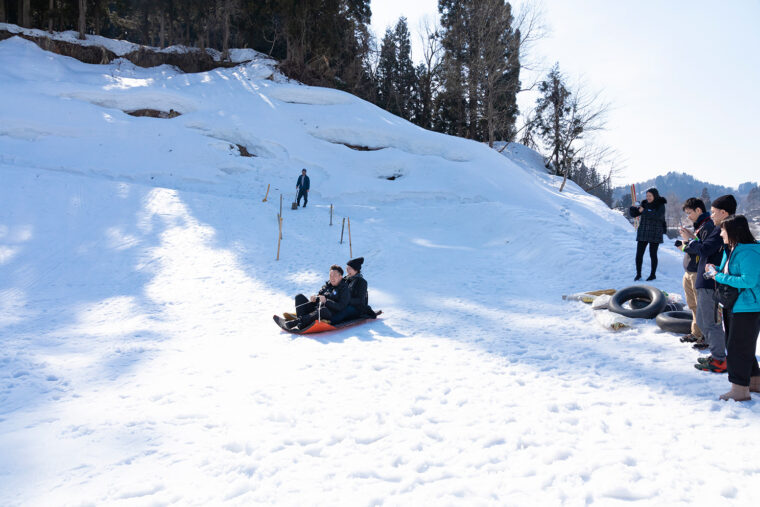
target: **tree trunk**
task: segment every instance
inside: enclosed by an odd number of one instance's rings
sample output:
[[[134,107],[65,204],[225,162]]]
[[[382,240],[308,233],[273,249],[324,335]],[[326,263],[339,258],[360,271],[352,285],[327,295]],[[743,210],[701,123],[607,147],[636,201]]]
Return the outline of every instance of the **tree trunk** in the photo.
[[[86,18],[87,0],[79,0],[79,15],[78,20],[79,40],[85,40],[86,22]]]
[[[223,45],[222,60],[225,61],[229,60],[229,45],[230,23],[230,0],[224,0],[223,5]]]
[[[162,12],[160,15],[160,26],[159,43],[159,47],[163,49],[163,48],[167,47],[165,45],[165,14]]]
[[[20,14],[21,22],[21,26],[31,28],[31,0],[22,0],[20,7],[21,7]]]
[[[5,4],[5,0],[0,0],[0,23],[4,23],[7,21],[6,18]]]
[[[53,26],[54,4],[54,0],[50,0],[49,2],[48,23],[48,31],[52,33],[53,31]],[[0,1],[0,3],[4,3],[1,0]]]

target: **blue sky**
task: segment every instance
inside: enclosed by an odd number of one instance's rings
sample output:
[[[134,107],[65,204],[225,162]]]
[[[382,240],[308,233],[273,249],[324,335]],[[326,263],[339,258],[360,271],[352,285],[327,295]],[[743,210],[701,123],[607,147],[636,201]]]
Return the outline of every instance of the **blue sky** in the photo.
[[[760,181],[760,157],[754,151],[760,144],[760,98],[760,31],[756,26],[760,19],[760,0],[734,0],[729,2],[640,0],[636,2],[593,0],[546,0],[539,3],[548,34],[535,45],[530,56],[537,61],[542,75],[557,61],[570,83],[582,82],[587,90],[601,93],[603,99],[611,104],[606,131],[599,135],[599,141],[618,151],[622,167],[616,183],[620,185],[643,180],[672,170],[691,174],[697,178],[733,186],[748,180]],[[437,0],[372,0],[373,29],[381,39],[386,26],[393,25],[401,14],[407,16],[412,31],[424,15],[437,19]],[[536,97],[526,93],[519,97],[521,109],[529,109]],[[524,85],[532,78],[524,75]],[[512,2],[518,9],[521,2]]]

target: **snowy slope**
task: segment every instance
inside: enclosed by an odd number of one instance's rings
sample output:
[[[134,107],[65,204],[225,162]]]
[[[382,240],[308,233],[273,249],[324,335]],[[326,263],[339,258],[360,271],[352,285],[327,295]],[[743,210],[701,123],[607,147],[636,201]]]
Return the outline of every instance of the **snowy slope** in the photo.
[[[715,402],[728,383],[724,377],[701,374],[691,366],[697,354],[647,322],[615,335],[601,328],[586,305],[561,302],[561,293],[628,285],[633,275],[634,234],[626,220],[569,182],[565,193],[528,150],[517,149],[507,158],[481,144],[425,131],[349,94],[287,82],[263,56],[237,68],[185,75],[168,68],[141,69],[123,61],[99,67],[47,53],[27,41],[15,37],[0,43],[0,446],[0,504],[404,504],[644,503],[753,502],[760,494],[741,485],[758,479],[748,432],[760,421],[758,406]],[[286,336],[271,322],[271,314],[291,309],[293,294],[314,291],[326,278],[328,265],[350,259],[363,254],[372,305],[387,314],[371,324],[315,339]],[[681,259],[664,245],[657,286],[680,292]],[[307,209],[289,210],[300,168],[307,167],[313,185]],[[174,119],[132,117],[123,112],[144,108],[179,111]],[[280,193],[285,207],[280,261],[275,261]],[[342,216],[351,218],[352,245],[339,243]],[[238,143],[256,156],[240,157]],[[329,204],[336,210],[330,227]]]

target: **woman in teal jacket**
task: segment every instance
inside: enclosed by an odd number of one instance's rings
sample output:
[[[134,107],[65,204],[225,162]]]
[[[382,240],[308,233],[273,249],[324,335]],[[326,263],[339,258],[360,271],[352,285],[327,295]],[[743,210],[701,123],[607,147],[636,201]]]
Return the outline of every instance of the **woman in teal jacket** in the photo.
[[[723,313],[727,347],[728,376],[732,386],[730,391],[720,396],[722,400],[750,401],[750,392],[760,392],[760,368],[755,354],[757,341],[760,330],[760,246],[752,235],[746,218],[740,215],[727,218],[721,225],[721,236],[726,246],[721,264],[717,271],[712,264],[709,271],[718,283],[737,288],[740,292],[732,308]]]

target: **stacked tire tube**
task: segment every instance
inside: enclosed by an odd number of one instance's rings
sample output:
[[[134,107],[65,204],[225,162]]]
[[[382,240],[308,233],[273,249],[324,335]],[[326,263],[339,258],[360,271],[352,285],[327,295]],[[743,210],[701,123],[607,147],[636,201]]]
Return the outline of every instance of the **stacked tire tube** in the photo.
[[[618,291],[613,295],[609,303],[609,310],[615,313],[631,318],[637,318],[650,319],[654,318],[661,313],[667,304],[667,300],[664,294],[660,290],[655,287],[646,285],[637,285],[625,288]],[[648,300],[648,304],[641,308],[624,308],[624,303],[636,299]]]
[[[690,311],[666,311],[656,316],[656,322],[659,327],[665,331],[681,334],[687,334],[691,332],[692,314]]]

